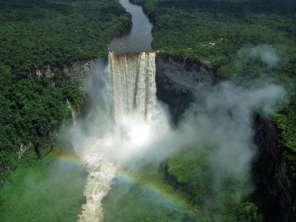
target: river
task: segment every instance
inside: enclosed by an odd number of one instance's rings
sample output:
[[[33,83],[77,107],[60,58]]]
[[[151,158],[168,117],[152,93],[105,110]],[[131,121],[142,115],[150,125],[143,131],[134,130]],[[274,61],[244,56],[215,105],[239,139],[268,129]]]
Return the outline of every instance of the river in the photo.
[[[116,53],[138,52],[151,51],[151,46],[153,39],[152,34],[152,30],[153,26],[149,19],[144,12],[142,7],[131,3],[129,0],[119,0],[120,3],[125,9],[132,17],[132,27],[129,33],[125,35],[115,38],[112,40],[109,46],[109,50]]]

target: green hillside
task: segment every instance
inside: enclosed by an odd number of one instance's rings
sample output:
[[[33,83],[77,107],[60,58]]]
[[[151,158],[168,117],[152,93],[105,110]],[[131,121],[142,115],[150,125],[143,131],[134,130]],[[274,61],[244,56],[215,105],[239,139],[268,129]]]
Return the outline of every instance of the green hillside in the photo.
[[[128,30],[129,26],[129,16],[116,0],[9,0],[0,0],[0,17],[0,125],[0,179],[7,172],[17,166],[17,151],[21,145],[30,147],[31,151],[37,151],[38,156],[42,151],[50,149],[54,145],[55,131],[59,129],[63,121],[71,116],[70,111],[66,102],[68,100],[76,109],[85,102],[85,97],[79,88],[78,83],[65,76],[57,76],[50,78],[36,76],[36,70],[49,66],[58,68],[79,61],[84,61],[107,55],[107,45],[113,36]]]

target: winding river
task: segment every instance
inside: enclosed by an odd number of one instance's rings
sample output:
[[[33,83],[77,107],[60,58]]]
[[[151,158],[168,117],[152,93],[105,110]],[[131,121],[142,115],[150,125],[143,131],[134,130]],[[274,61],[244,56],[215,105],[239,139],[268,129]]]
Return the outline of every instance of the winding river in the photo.
[[[118,38],[114,38],[111,42],[109,46],[109,50],[116,53],[139,52],[151,51],[151,46],[153,38],[152,35],[152,30],[153,26],[144,12],[142,7],[131,3],[130,0],[119,0],[120,3],[125,9],[132,17],[132,27],[129,33]]]

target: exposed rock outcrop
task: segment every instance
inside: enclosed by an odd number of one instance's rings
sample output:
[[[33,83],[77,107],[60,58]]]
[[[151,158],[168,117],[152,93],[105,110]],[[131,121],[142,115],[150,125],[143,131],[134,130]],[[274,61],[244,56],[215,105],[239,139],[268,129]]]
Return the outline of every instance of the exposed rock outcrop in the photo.
[[[269,118],[256,115],[254,119],[254,140],[258,148],[258,152],[253,165],[253,178],[255,187],[255,191],[253,197],[263,210],[265,221],[284,222],[295,221],[295,213],[292,208],[293,204],[293,197],[296,192],[292,190],[292,186],[289,180],[287,169],[287,165],[283,154],[284,148],[281,142],[280,131],[275,123]]]
[[[156,61],[156,75],[157,95],[158,99],[168,105],[172,120],[176,124],[182,117],[182,115],[189,106],[194,100],[194,94],[198,94],[203,88],[213,84],[217,81],[217,78],[211,70],[205,65],[201,63],[196,63],[189,59],[185,59],[171,56],[164,54],[157,54]]]
[[[42,69],[37,69],[35,72],[35,76],[39,77],[54,78],[60,76],[64,77],[64,79],[68,79],[79,82],[85,80],[88,75],[90,74],[92,70],[94,70],[96,64],[96,60],[90,60],[92,61],[87,61],[77,62],[70,65],[58,66],[47,66],[46,68]]]

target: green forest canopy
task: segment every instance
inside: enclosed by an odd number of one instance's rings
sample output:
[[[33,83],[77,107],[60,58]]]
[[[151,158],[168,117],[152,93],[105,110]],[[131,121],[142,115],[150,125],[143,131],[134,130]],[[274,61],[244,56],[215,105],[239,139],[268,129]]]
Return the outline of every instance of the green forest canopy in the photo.
[[[63,120],[70,117],[70,112],[66,102],[68,99],[74,107],[79,107],[85,100],[77,82],[63,76],[58,75],[51,78],[36,76],[36,71],[49,65],[57,68],[78,61],[89,60],[107,55],[107,45],[114,35],[126,31],[129,27],[129,16],[116,0],[0,0],[0,110],[0,174],[12,168],[12,163],[16,156],[16,152],[22,144],[28,146],[35,147],[39,154],[54,144],[54,130],[58,129]]]
[[[248,79],[248,84],[252,84],[255,79],[263,79],[284,85],[289,94],[289,104],[279,113],[275,117],[275,119],[282,130],[283,141],[287,151],[288,159],[294,159],[290,162],[296,162],[295,154],[296,150],[296,99],[295,95],[296,75],[296,2],[292,0],[226,0],[222,1],[208,0],[185,0],[181,1],[169,0],[131,0],[134,2],[143,5],[154,24],[154,48],[163,52],[170,54],[202,61],[207,64],[220,76],[224,78],[230,78],[241,83]],[[280,62],[276,66],[272,67],[268,66],[258,59],[248,58],[248,50],[264,48],[272,48],[279,57]],[[296,168],[291,166],[291,169],[296,177]]]
[[[213,69],[216,74],[223,79],[229,79],[237,84],[248,86],[260,82],[264,84],[269,83],[275,83],[284,86],[288,93],[288,103],[277,113],[273,117],[281,131],[281,149],[285,152],[282,160],[288,167],[288,179],[291,183],[291,190],[296,190],[296,80],[296,2],[292,0],[208,0],[132,0],[132,2],[143,5],[154,25],[153,33],[154,39],[153,46],[155,50],[165,53],[204,62]],[[180,158],[179,154],[174,160],[168,163],[172,172],[178,179],[186,175],[186,170],[191,173],[191,167],[185,168],[189,158]],[[275,56],[277,61],[273,64],[264,62],[259,52]],[[189,186],[195,181],[189,179],[184,187]],[[188,193],[193,195],[194,189],[190,188]]]

